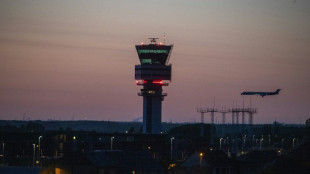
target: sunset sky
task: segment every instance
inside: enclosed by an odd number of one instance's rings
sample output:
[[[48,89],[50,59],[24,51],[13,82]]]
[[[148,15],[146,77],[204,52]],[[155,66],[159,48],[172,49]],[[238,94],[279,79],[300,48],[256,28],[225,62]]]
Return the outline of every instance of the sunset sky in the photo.
[[[133,1],[83,0],[0,0],[0,119],[13,119],[22,120],[25,112],[26,119],[91,120],[130,121],[142,116],[142,97],[136,96],[141,87],[135,85],[134,72],[134,65],[140,63],[134,46],[143,42],[148,44],[148,37],[162,37],[166,33],[166,44],[174,44],[170,62],[172,66],[172,83],[163,90],[169,94],[163,102],[162,120],[166,122],[200,122],[200,114],[196,112],[196,107],[212,107],[214,99],[216,108],[237,106],[242,107],[244,102],[246,108],[251,104],[259,110],[254,119],[254,123],[271,123],[275,120],[287,123],[304,123],[310,116],[310,0],[215,0],[186,1],[180,0]],[[282,89],[279,95],[262,97],[256,96],[247,96],[243,97],[239,94],[244,91],[274,91],[278,88]],[[217,123],[221,121],[221,114],[216,114]],[[206,123],[211,120],[208,116]]]

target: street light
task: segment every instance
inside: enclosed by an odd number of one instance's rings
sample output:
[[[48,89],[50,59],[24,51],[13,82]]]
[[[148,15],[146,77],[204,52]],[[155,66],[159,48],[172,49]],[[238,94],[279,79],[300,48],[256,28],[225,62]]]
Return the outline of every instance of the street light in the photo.
[[[5,143],[3,141],[2,146],[2,156],[3,154],[2,159],[4,165],[5,159],[4,161],[5,155]]]
[[[41,148],[40,144],[40,140],[42,137],[43,136],[39,136],[38,139],[39,140],[38,151],[40,153],[36,154],[38,155],[38,160],[40,164],[41,154],[41,150],[40,146]]]
[[[114,137],[111,137],[111,152],[113,149],[113,141]]]
[[[246,148],[246,133],[243,138],[243,150],[247,149]]]
[[[203,153],[201,153],[199,154],[200,158],[200,169],[202,164],[202,159]]]
[[[231,151],[233,151],[233,150],[234,146],[233,148],[234,144],[234,138],[232,138],[231,143]]]
[[[173,143],[174,137],[172,137],[171,140],[171,150],[170,148],[171,152],[171,162],[173,158],[173,153],[172,155],[173,151]]]
[[[296,138],[293,138],[293,150],[295,147],[295,142]]]
[[[35,144],[33,144],[33,167],[35,167]]]
[[[253,143],[252,146],[254,150],[255,148],[254,144],[255,142],[255,135],[253,135]]]
[[[221,151],[221,146],[223,138],[220,138],[220,149]]]
[[[262,145],[263,139],[260,139],[260,150],[262,150]]]

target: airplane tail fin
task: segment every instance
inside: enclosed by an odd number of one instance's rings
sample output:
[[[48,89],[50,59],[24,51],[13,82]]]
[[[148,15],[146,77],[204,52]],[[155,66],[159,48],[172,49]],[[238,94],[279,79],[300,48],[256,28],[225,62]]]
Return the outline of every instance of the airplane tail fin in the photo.
[[[278,89],[274,92],[278,94],[279,93],[281,89]]]

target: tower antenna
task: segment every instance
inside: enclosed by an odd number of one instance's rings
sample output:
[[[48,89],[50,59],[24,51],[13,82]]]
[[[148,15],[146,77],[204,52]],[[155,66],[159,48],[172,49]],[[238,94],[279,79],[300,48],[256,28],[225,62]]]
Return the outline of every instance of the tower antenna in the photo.
[[[158,39],[160,38],[147,38],[150,39],[151,44],[156,44],[157,40]]]
[[[164,40],[164,44],[165,46],[165,42],[166,36],[164,31],[164,37],[163,35]]]

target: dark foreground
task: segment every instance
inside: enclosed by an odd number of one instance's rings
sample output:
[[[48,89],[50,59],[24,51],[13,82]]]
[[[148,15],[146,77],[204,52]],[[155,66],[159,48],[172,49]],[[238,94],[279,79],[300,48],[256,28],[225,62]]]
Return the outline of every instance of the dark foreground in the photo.
[[[194,174],[199,173],[222,174],[255,174],[292,173],[296,174],[303,173],[310,173],[310,128],[303,125],[285,125],[276,123],[267,125],[225,125],[177,124],[168,126],[162,134],[157,135],[141,134],[139,123],[131,123],[126,126],[122,122],[120,131],[114,127],[117,124],[106,124],[104,130],[115,130],[111,131],[88,130],[92,127],[88,122],[88,128],[78,130],[73,126],[60,126],[54,129],[49,128],[41,122],[13,122],[1,121],[0,126],[0,164],[0,174],[22,173],[31,174],[37,173],[46,174],[80,174],[84,173],[97,174],[118,174],[159,173]],[[74,121],[69,123],[74,126]],[[81,123],[75,122],[80,127]],[[65,124],[60,121],[60,125]]]

